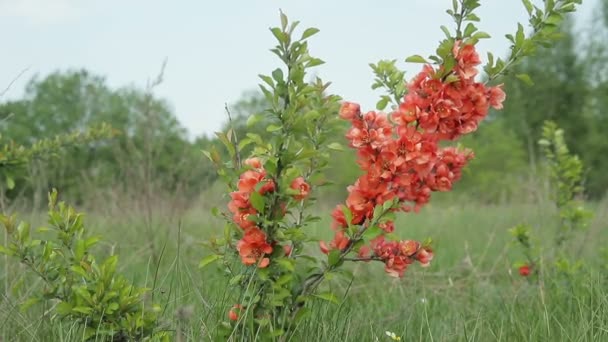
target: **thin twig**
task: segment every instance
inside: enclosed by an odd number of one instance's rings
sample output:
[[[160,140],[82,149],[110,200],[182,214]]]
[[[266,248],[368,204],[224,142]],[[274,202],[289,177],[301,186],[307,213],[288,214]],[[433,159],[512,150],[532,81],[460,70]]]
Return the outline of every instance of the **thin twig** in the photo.
[[[5,89],[1,92],[0,93],[0,97],[3,97],[10,89],[13,84],[24,74],[30,69],[30,67],[26,67],[14,78],[9,83]]]
[[[233,143],[233,145],[235,149],[235,163],[236,163],[235,167],[238,169],[242,168],[241,167],[241,159],[240,152],[238,146],[238,137],[235,130],[230,110],[227,103],[225,103],[225,110],[227,114],[229,121],[229,130],[230,136],[227,136],[228,140]],[[234,137],[234,141],[233,142],[232,137]]]

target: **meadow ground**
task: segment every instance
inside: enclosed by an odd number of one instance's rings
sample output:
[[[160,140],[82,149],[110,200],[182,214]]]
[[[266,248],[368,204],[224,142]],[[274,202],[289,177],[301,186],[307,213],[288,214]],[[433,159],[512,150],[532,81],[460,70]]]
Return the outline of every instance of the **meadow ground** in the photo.
[[[415,265],[409,269],[403,279],[386,277],[381,264],[358,264],[351,266],[356,278],[351,282],[333,280],[323,283],[342,295],[337,305],[320,300],[311,304],[312,315],[299,326],[291,341],[391,341],[385,331],[393,332],[404,341],[608,341],[608,258],[601,253],[608,240],[608,200],[594,205],[596,212],[592,225],[568,244],[567,251],[573,260],[580,258],[584,266],[570,277],[547,271],[537,285],[520,276],[512,263],[522,259],[508,232],[509,227],[525,222],[535,227],[534,233],[550,248],[555,225],[554,211],[543,205],[517,205],[485,206],[465,203],[457,206],[431,205],[418,214],[401,215],[396,225],[399,235],[405,238],[433,238],[436,255],[430,268],[423,269]],[[92,234],[103,233],[105,243],[96,249],[100,254],[117,253],[120,257],[121,271],[138,284],[153,288],[153,300],[162,306],[167,327],[175,331],[173,341],[198,341],[217,340],[217,327],[233,303],[233,292],[216,266],[199,269],[198,264],[208,252],[200,245],[203,240],[221,232],[223,223],[212,217],[207,207],[202,206],[181,214],[166,216],[161,209],[140,216],[117,208],[89,212],[85,221]],[[0,263],[2,296],[0,304],[0,341],[79,341],[83,332],[64,322],[51,320],[49,315],[42,315],[50,308],[39,306],[22,313],[18,307],[40,283],[15,262],[2,259]],[[329,238],[329,210],[318,209],[326,219],[312,228],[320,238]]]

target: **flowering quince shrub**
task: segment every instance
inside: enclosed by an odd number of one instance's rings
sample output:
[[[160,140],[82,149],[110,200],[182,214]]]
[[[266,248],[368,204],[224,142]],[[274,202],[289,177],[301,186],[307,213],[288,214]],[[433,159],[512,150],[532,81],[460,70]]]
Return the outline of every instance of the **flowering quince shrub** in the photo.
[[[290,23],[285,15],[281,14],[281,25],[270,29],[279,44],[271,50],[285,65],[269,75],[259,75],[263,82],[260,87],[269,105],[267,111],[249,117],[248,126],[264,122],[271,137],[266,139],[252,133],[238,138],[232,129],[217,135],[228,151],[231,160],[223,160],[216,149],[206,152],[229,188],[227,211],[213,210],[214,214],[227,220],[223,237],[210,240],[207,245],[214,252],[201,260],[201,267],[220,260],[223,271],[230,276],[230,285],[235,287],[234,304],[226,309],[228,321],[222,326],[227,337],[247,339],[286,339],[294,333],[300,321],[310,314],[308,303],[316,299],[337,302],[336,294],[323,291],[322,280],[336,276],[353,277],[343,266],[346,262],[380,262],[389,276],[403,277],[408,267],[415,263],[429,267],[434,255],[430,242],[398,239],[395,218],[398,213],[415,212],[430,201],[433,191],[450,191],[473,155],[472,151],[453,145],[459,138],[476,130],[491,108],[501,109],[505,94],[496,80],[522,58],[532,54],[539,44],[548,45],[556,38],[555,29],[566,13],[574,11],[577,0],[545,1],[543,9],[523,0],[533,32],[527,37],[521,24],[516,33],[507,37],[512,44],[510,55],[504,60],[489,54],[485,67],[486,81],[480,81],[481,60],[476,48],[476,43],[490,35],[478,30],[474,23],[480,20],[473,11],[480,6],[478,0],[455,0],[448,13],[455,23],[455,33],[442,25],[446,38],[440,42],[436,54],[426,58],[416,55],[405,60],[424,64],[421,71],[408,83],[394,61],[385,60],[371,65],[376,77],[372,88],[386,90],[377,105],[378,111],[365,112],[354,102],[339,102],[340,98],[327,93],[328,84],[317,78],[305,82],[306,70],[324,63],[308,53],[308,39],[319,31],[314,28],[305,29],[295,40],[298,22]],[[345,134],[350,147],[356,151],[357,165],[363,173],[349,188],[346,200],[332,211],[333,240],[319,241],[309,235],[307,227],[320,219],[311,212],[317,188],[324,185],[323,169],[327,166],[330,150],[342,147],[331,140],[340,126],[339,120],[346,120],[350,126]],[[319,254],[304,247],[318,241]],[[246,148],[253,152],[246,159],[241,154]],[[522,81],[530,82],[526,75],[517,75]]]
[[[566,275],[573,275],[583,264],[575,260],[575,256],[569,248],[564,248],[568,241],[578,232],[583,230],[587,227],[592,215],[590,211],[584,208],[581,198],[584,192],[583,181],[583,174],[584,170],[582,162],[577,156],[570,153],[564,139],[564,131],[551,121],[546,121],[543,126],[542,139],[538,142],[542,148],[546,161],[550,184],[550,197],[557,211],[558,224],[555,234],[555,241],[554,246],[543,246],[538,240],[532,238],[532,228],[525,224],[518,225],[510,230],[517,244],[521,247],[525,260],[515,263],[520,275],[525,277],[532,276],[536,279],[541,270],[541,260],[551,260],[559,272]],[[542,252],[550,253],[541,259]]]

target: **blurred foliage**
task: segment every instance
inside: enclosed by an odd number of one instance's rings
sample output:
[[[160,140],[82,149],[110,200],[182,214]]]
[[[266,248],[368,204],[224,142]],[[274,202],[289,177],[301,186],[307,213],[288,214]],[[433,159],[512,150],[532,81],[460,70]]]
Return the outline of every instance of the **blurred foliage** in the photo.
[[[43,78],[34,77],[28,84],[22,99],[0,104],[0,129],[4,138],[26,146],[38,139],[48,139],[66,132],[76,131],[105,122],[109,124],[119,133],[114,139],[79,145],[59,153],[59,157],[51,160],[42,167],[35,168],[30,164],[31,177],[19,185],[28,194],[36,191],[44,192],[53,187],[61,188],[68,197],[78,200],[84,199],[87,190],[112,187],[140,191],[152,184],[155,190],[178,191],[192,195],[196,194],[214,178],[211,168],[206,168],[199,147],[204,141],[193,144],[188,139],[186,131],[177,120],[168,104],[152,95],[152,87],[144,91],[134,88],[127,88],[114,90],[107,86],[105,80],[84,70],[53,73]]]
[[[541,148],[535,143],[541,138],[542,127],[545,120],[555,121],[566,132],[565,141],[575,154],[579,155],[586,166],[584,174],[585,187],[589,196],[596,198],[603,196],[608,188],[608,175],[602,171],[608,168],[608,160],[604,157],[608,151],[608,139],[605,138],[608,127],[607,97],[608,91],[608,52],[605,48],[607,25],[597,25],[601,20],[596,21],[584,32],[576,32],[572,20],[566,20],[560,28],[561,38],[552,49],[539,49],[535,58],[528,59],[518,65],[515,73],[505,80],[505,88],[507,95],[504,111],[496,121],[503,121],[514,132],[517,139],[525,144],[527,157],[532,163],[536,163]],[[535,84],[531,86],[516,81],[516,74],[527,73]],[[596,13],[608,13],[608,2],[604,1]]]
[[[528,172],[528,166],[525,147],[522,141],[518,139],[515,132],[507,126],[505,120],[490,120],[482,123],[476,132],[462,139],[462,145],[472,149],[475,155],[463,173],[462,178],[455,188],[457,195],[465,194],[481,202],[490,203],[501,200],[518,199],[526,199],[528,194],[522,193],[525,189],[525,182]]]
[[[30,146],[21,145],[12,140],[6,139],[0,134],[0,179],[4,179],[6,188],[10,190],[15,188],[16,181],[23,177],[25,165],[33,160],[46,158],[58,153],[63,148],[102,140],[104,138],[111,138],[117,133],[108,124],[103,123],[95,127],[89,128],[82,132],[78,131],[70,134],[64,134],[58,135],[52,138],[34,141]]]
[[[539,142],[548,166],[549,178],[551,185],[551,198],[559,211],[560,223],[556,240],[557,245],[560,246],[573,232],[586,228],[592,213],[584,208],[580,196],[584,190],[582,183],[583,164],[577,155],[572,155],[564,140],[564,131],[551,121],[546,121],[543,126],[542,138]]]

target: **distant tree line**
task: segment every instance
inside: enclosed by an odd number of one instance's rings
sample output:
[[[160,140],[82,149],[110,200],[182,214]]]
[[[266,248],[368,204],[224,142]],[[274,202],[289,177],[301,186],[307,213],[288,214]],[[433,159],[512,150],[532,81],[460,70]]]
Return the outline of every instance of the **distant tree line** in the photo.
[[[85,145],[67,149],[54,158],[30,165],[28,177],[21,180],[20,193],[8,190],[6,196],[30,196],[36,193],[44,193],[53,187],[60,189],[66,195],[75,200],[84,200],[95,196],[100,189],[143,194],[145,192],[157,196],[163,191],[179,192],[186,196],[196,195],[213,181],[214,173],[199,152],[208,139],[200,139],[195,143],[189,141],[186,131],[178,121],[169,105],[164,101],[154,96],[151,89],[144,90],[133,88],[111,89],[104,79],[85,70],[71,70],[63,72],[55,72],[43,78],[35,77],[28,82],[22,99],[0,103],[0,128],[2,139],[25,145],[30,144],[33,136],[37,139],[50,138],[56,135],[79,130],[104,122],[111,125],[118,133],[116,137]]]

